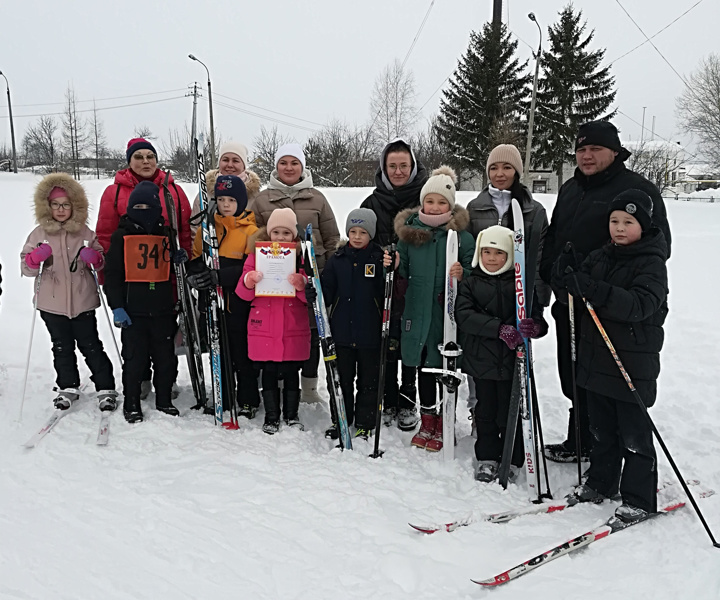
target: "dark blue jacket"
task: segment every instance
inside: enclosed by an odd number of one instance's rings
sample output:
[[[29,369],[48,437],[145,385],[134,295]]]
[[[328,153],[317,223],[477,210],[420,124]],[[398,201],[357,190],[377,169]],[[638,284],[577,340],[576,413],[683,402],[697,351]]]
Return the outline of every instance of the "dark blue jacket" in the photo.
[[[330,326],[336,345],[364,349],[380,348],[382,313],[382,306],[384,294],[383,259],[383,249],[376,243],[371,241],[366,248],[357,250],[348,244],[338,249],[329,259],[321,276],[321,283],[326,305],[329,311]]]

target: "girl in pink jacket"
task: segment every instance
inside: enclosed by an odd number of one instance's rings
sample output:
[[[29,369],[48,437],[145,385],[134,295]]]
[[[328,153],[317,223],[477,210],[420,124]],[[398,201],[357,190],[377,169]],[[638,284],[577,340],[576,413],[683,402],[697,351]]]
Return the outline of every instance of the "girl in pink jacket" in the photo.
[[[252,302],[248,324],[248,338],[249,356],[252,361],[262,363],[262,393],[265,410],[264,433],[273,434],[279,430],[280,412],[280,398],[278,378],[284,378],[282,412],[286,425],[305,429],[298,418],[299,396],[299,370],[310,355],[310,334],[309,317],[304,290],[307,279],[305,275],[299,272],[300,239],[297,235],[297,220],[292,208],[284,208],[273,211],[268,219],[266,228],[262,228],[250,239],[251,252],[245,261],[243,273],[235,290],[239,297]],[[255,245],[259,241],[297,243],[297,256],[296,271],[287,277],[295,290],[295,297],[255,297],[255,286],[263,279],[263,273],[256,270]]]
[[[29,235],[21,253],[21,270],[23,275],[36,278],[36,306],[50,334],[56,374],[57,394],[53,404],[58,410],[67,410],[79,397],[80,375],[78,370],[75,349],[76,345],[84,356],[97,392],[100,411],[114,411],[118,403],[112,363],[106,354],[98,335],[95,310],[100,304],[96,283],[90,268],[101,270],[104,265],[103,251],[93,231],[86,226],[88,215],[88,201],[82,186],[66,173],[54,173],[45,177],[37,186],[34,197],[35,214],[38,225]]]

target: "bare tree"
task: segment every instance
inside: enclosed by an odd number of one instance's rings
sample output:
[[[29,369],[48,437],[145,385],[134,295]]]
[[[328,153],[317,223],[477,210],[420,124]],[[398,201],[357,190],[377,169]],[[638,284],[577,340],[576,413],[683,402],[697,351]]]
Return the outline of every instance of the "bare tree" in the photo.
[[[411,138],[410,142],[413,148],[417,160],[425,166],[429,173],[434,169],[444,164],[450,164],[451,160],[451,156],[449,150],[442,142],[438,129],[438,117],[436,115],[427,121],[426,128],[420,131]]]
[[[161,144],[162,165],[172,171],[174,177],[180,179],[188,181],[197,181],[197,168],[191,128],[186,121],[182,130],[170,130],[168,134],[168,141]],[[206,169],[215,168],[217,165],[210,165],[210,144],[205,144],[203,151]],[[206,141],[210,133],[206,130],[198,132],[198,136],[203,136]],[[217,148],[222,142],[218,135],[216,142]]]
[[[88,143],[89,137],[86,124],[84,120],[78,117],[77,111],[75,91],[70,83],[65,93],[66,103],[62,120],[63,127],[62,134],[64,161],[71,171],[75,178],[80,178],[80,158]]]
[[[408,136],[418,117],[418,112],[415,106],[416,95],[414,77],[411,71],[406,71],[397,58],[393,63],[387,66],[375,81],[370,104],[372,123],[370,128],[376,142],[380,146],[397,137]]]
[[[277,124],[269,130],[262,125],[260,135],[256,136],[253,141],[254,151],[252,160],[250,161],[253,169],[260,177],[262,181],[268,181],[270,175],[275,168],[275,154],[280,146],[293,141],[291,137],[278,134]]]
[[[154,138],[154,137],[149,127],[145,125],[141,125],[143,126],[136,127],[134,131],[134,137],[147,139],[150,138]]]
[[[23,146],[28,164],[32,166],[40,166],[43,172],[49,173],[57,170],[59,157],[58,155],[60,142],[57,135],[58,125],[52,116],[41,116],[36,124],[29,127],[23,139]]]
[[[688,79],[686,88],[676,101],[677,112],[682,125],[687,132],[697,135],[700,142],[700,147],[713,168],[720,169],[720,54],[711,54],[702,59],[698,68]]]
[[[96,106],[94,101],[93,106],[93,110],[90,123],[90,127],[94,154],[96,174],[96,178],[100,178],[100,161],[105,158],[107,154],[107,142],[103,123],[99,120]]]
[[[645,140],[638,143],[628,142],[624,145],[633,153],[626,163],[628,168],[642,175],[654,183],[661,192],[675,185],[678,179],[680,169],[686,166],[687,155],[682,146],[669,142],[657,140]]]

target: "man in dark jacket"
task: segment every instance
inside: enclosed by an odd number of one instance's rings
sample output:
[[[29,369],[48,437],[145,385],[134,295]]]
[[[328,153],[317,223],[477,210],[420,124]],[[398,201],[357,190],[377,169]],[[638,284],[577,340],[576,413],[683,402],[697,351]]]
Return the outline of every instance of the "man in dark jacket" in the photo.
[[[381,154],[379,164],[375,176],[376,187],[372,194],[362,202],[361,208],[367,208],[373,211],[377,218],[377,227],[374,241],[384,248],[398,240],[394,228],[394,219],[400,211],[418,206],[420,202],[420,192],[428,178],[426,168],[417,161],[410,145],[399,137],[386,145]],[[400,323],[403,308],[402,297],[407,284],[396,276],[396,289],[391,326],[391,337],[385,381],[384,404],[385,422],[389,423],[397,417],[399,428],[406,431],[414,429],[418,420],[415,406],[416,390],[415,378],[416,372],[415,368],[402,366],[402,385],[398,387],[398,374]]]
[[[657,187],[642,176],[626,168],[624,163],[631,154],[621,144],[616,126],[609,122],[595,121],[581,125],[575,143],[577,167],[573,177],[561,187],[545,239],[540,272],[543,281],[550,281],[553,264],[568,243],[572,242],[576,252],[582,257],[601,247],[609,240],[607,217],[607,211],[614,198],[627,189],[638,189],[648,194],[653,202],[652,223],[663,232],[670,256],[671,237],[665,205]],[[573,400],[572,367],[570,355],[570,329],[566,290],[555,290],[556,300],[552,307],[552,314],[556,322],[558,368],[563,394]],[[573,462],[577,460],[573,409],[571,407],[566,442],[545,446],[546,457],[559,462]],[[591,439],[589,430],[585,391],[578,387],[575,403],[579,409],[581,456],[588,457]],[[580,326],[582,311],[576,308],[576,338],[581,336]]]

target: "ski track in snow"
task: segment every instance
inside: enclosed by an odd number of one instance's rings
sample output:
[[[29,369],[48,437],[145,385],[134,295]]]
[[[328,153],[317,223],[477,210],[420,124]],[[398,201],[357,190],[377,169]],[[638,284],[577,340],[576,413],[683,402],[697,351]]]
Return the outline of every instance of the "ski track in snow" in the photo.
[[[458,405],[458,445],[454,464],[410,447],[411,434],[383,427],[381,460],[368,458],[373,443],[354,440],[355,452],[340,452],[322,435],[330,420],[327,405],[300,405],[306,432],[284,429],[273,437],[261,432],[263,412],[235,432],[216,429],[211,418],[189,410],[194,401],[184,361],[180,356],[180,419],[153,410],[153,395],[144,403],[145,423],[129,426],[119,411],[111,417],[109,446],[95,446],[99,415],[90,383],[75,409],[32,451],[21,447],[50,414],[54,377],[48,332],[38,318],[22,423],[17,422],[31,317],[32,280],[19,278],[18,254],[32,226],[31,197],[38,176],[1,174],[0,198],[12,208],[0,225],[0,255],[4,269],[0,317],[0,599],[179,599],[210,598],[287,599],[364,598],[460,599],[484,597],[518,598],[531,593],[535,599],[714,599],[720,597],[719,550],[713,549],[691,508],[660,518],[554,562],[498,590],[482,590],[469,579],[490,577],[601,523],[614,508],[583,505],[559,514],[528,516],[503,525],[481,523],[428,537],[410,530],[406,522],[437,523],[472,513],[480,515],[526,505],[524,476],[507,490],[473,482],[473,445],[463,384]],[[717,346],[706,308],[720,292],[715,264],[703,259],[720,255],[720,205],[667,202],[674,240],[670,269],[670,307],[657,404],[650,412],[686,478],[700,478],[708,487],[720,487]],[[552,332],[534,345],[536,375],[546,443],[562,440],[565,432],[568,402],[562,397],[555,372],[555,341]],[[326,190],[342,230],[347,213],[362,201],[370,189]],[[576,465],[550,465],[550,482],[557,499],[576,482]],[[720,534],[720,498],[716,496],[699,503],[716,535]],[[100,334],[121,378],[104,316],[98,315]],[[93,204],[109,180],[83,182]],[[660,457],[660,478],[674,478],[668,463]],[[462,205],[476,194],[460,191],[457,198]],[[554,196],[538,197],[551,212]],[[196,186],[182,184],[192,199]],[[83,382],[89,373],[80,359]],[[678,485],[670,493],[682,495]]]

